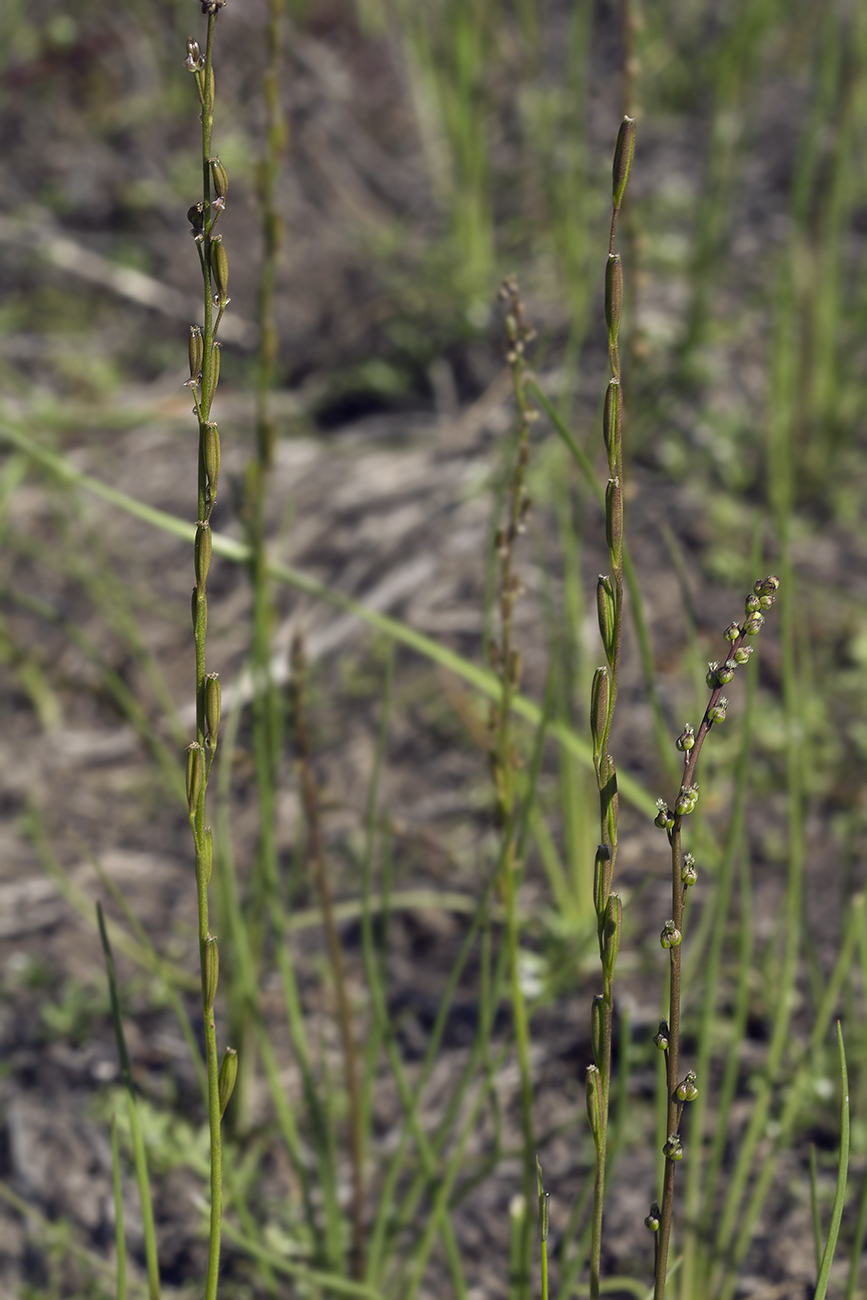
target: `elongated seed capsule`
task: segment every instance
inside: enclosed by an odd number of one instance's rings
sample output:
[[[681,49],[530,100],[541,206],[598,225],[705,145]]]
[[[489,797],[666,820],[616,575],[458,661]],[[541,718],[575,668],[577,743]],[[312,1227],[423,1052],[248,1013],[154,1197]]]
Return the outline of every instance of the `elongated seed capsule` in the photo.
[[[203,341],[201,329],[196,324],[190,327],[189,352],[190,380],[198,381],[202,368],[203,356]]]
[[[215,343],[212,349],[209,393],[207,399],[209,409],[218,385],[220,372],[221,346],[219,343]]]
[[[601,742],[607,719],[609,692],[608,670],[604,667],[598,667],[595,672],[592,685],[590,718],[591,732],[594,754],[594,761],[598,762]]]
[[[621,123],[615,149],[613,167],[613,207],[615,212],[619,211],[630,173],[634,154],[636,127],[634,119],[626,116]]]
[[[540,1236],[541,1242],[547,1242],[549,1231],[550,1193],[543,1190],[539,1195]]]
[[[616,341],[619,330],[622,312],[623,300],[623,277],[622,266],[619,254],[609,254],[606,270],[605,293],[605,315],[610,345]]]
[[[219,954],[216,938],[210,934],[204,942],[203,963],[204,970],[203,981],[203,998],[205,1014],[210,1015],[213,1009],[217,989],[219,970]]]
[[[622,901],[617,894],[611,894],[608,899],[604,932],[604,941],[602,959],[604,977],[608,980],[612,978],[619,951],[622,927]]]
[[[210,827],[205,827],[204,840],[202,848],[202,868],[206,884],[210,884],[213,864],[213,835]]]
[[[196,580],[199,588],[204,589],[211,561],[212,547],[211,531],[208,522],[200,520],[197,524],[197,531],[195,545],[195,566]]]
[[[603,415],[603,437],[609,463],[609,470],[611,477],[615,477],[617,472],[617,456],[621,439],[622,417],[622,392],[620,382],[615,376],[609,382],[606,394]]]
[[[216,746],[221,710],[221,689],[219,676],[216,672],[208,673],[205,679],[205,709],[210,745],[212,751]]]
[[[603,1040],[603,1022],[604,1000],[602,995],[597,994],[593,998],[591,1006],[591,1043],[594,1059],[597,1063],[602,1059],[604,1049]]]
[[[602,1092],[601,1075],[597,1066],[591,1065],[587,1068],[586,1083],[586,1099],[588,1116],[593,1137],[598,1149],[602,1139]]]
[[[609,665],[613,665],[615,625],[615,601],[614,592],[608,577],[600,574],[597,583],[597,611],[600,634],[605,652]]]
[[[225,199],[227,195],[228,187],[228,180],[226,170],[218,157],[209,159],[214,184],[214,188],[218,198]]]
[[[619,807],[619,798],[617,785],[616,766],[613,758],[608,754],[606,780],[602,791],[604,814],[607,820],[608,836],[614,851],[616,851]]]
[[[609,480],[606,490],[606,536],[613,563],[619,570],[621,562],[623,517],[622,496],[619,478]]]
[[[601,925],[605,916],[611,881],[611,856],[610,847],[606,844],[600,844],[597,849],[594,864],[594,905],[598,920]]]
[[[220,1116],[223,1117],[234,1088],[238,1070],[238,1054],[236,1049],[229,1047],[226,1051],[220,1069],[218,1079],[218,1096],[220,1108]]]
[[[219,299],[221,307],[225,305],[228,299],[228,259],[221,235],[217,235],[212,238],[210,246],[210,260]]]
[[[212,508],[216,500],[221,461],[220,435],[216,424],[210,421],[205,424],[204,437],[204,457],[210,495],[210,504]]]
[[[202,786],[204,767],[204,755],[202,747],[199,743],[194,741],[186,749],[186,789],[190,818],[195,817]]]

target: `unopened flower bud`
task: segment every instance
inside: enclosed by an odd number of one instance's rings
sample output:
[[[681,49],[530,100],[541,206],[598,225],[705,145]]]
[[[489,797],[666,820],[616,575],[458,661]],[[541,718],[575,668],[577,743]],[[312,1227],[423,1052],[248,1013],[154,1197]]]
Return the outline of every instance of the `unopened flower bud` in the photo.
[[[219,970],[219,954],[216,938],[209,934],[203,946],[203,1000],[205,1013],[208,1017],[212,1012],[217,989]]]
[[[758,595],[754,594],[750,594],[745,601],[745,613],[748,615],[757,612],[760,608],[760,603]]]
[[[668,806],[665,800],[658,798],[657,803],[658,812],[653,822],[658,828],[668,830],[673,828],[674,824],[674,815]]]
[[[678,947],[682,940],[682,936],[681,931],[677,928],[672,920],[667,920],[660,935],[660,941],[662,948],[667,950]]]
[[[698,787],[694,785],[690,786],[686,785],[681,787],[675,807],[675,812],[680,816],[690,815],[693,812],[698,800]]]
[[[192,742],[186,749],[186,791],[190,817],[195,816],[202,787],[204,771],[204,752],[202,746],[197,742]]]
[[[604,998],[598,994],[593,997],[591,1008],[591,1043],[594,1059],[597,1063],[602,1058],[603,1048],[603,1026]]]
[[[204,225],[204,209],[202,201],[188,208],[187,218],[191,226],[191,233],[198,238],[201,236]]]
[[[695,1072],[689,1071],[682,1082],[678,1084],[676,1091],[676,1096],[679,1101],[684,1102],[690,1102],[695,1100],[698,1095],[697,1078]]]
[[[188,71],[193,72],[201,70],[203,63],[201,52],[197,41],[191,38],[187,42],[187,55],[184,64]]]
[[[678,1134],[670,1134],[667,1140],[663,1147],[663,1153],[668,1161],[678,1161],[682,1159],[684,1154],[682,1142]]]
[[[661,1210],[658,1202],[654,1201],[650,1207],[650,1211],[644,1222],[646,1227],[652,1232],[658,1232],[660,1228],[661,1218]]]
[[[199,588],[204,589],[211,562],[212,548],[211,530],[208,522],[200,520],[197,524],[197,531],[195,545],[195,566],[196,580]]]
[[[210,259],[220,307],[224,307],[228,300],[228,259],[221,235],[217,235],[211,240],[210,251]]]
[[[606,270],[605,293],[605,316],[609,339],[609,345],[613,345],[617,338],[621,320],[623,301],[623,275],[622,266],[619,254],[609,254]]]
[[[208,673],[205,679],[205,711],[211,748],[215,748],[221,713],[221,689],[218,672]]]
[[[634,118],[627,116],[621,121],[614,155],[613,170],[613,207],[615,212],[619,211],[630,173],[634,154],[636,127]]]
[[[609,382],[606,392],[603,414],[603,437],[609,463],[609,472],[613,478],[616,471],[617,450],[620,441],[622,422],[622,394],[620,382],[615,376]]]
[[[622,493],[619,478],[610,479],[607,485],[605,502],[606,516],[606,538],[614,565],[619,569],[621,561],[623,520]]]
[[[615,595],[610,579],[606,576],[600,575],[597,582],[597,609],[599,628],[605,652],[609,665],[613,664],[615,631]]]
[[[754,589],[759,596],[766,595],[774,595],[778,590],[780,586],[780,579],[775,575],[770,575],[763,579],[756,582]]]
[[[586,1097],[587,1111],[591,1130],[598,1149],[602,1138],[602,1085],[600,1071],[596,1065],[590,1065],[587,1070],[586,1079]]]
[[[212,422],[207,422],[204,431],[204,457],[210,495],[211,507],[216,500],[221,460],[220,437],[217,425]]]
[[[604,667],[600,667],[595,670],[592,686],[591,695],[590,724],[594,755],[594,761],[598,761],[602,736],[603,736],[607,717],[609,691],[608,670]]]
[[[742,646],[735,650],[733,657],[736,662],[740,665],[746,664],[753,652],[753,647],[749,645]]]
[[[238,1070],[238,1054],[236,1049],[229,1047],[226,1051],[220,1069],[218,1079],[218,1096],[220,1108],[220,1116],[223,1117],[234,1088]]]
[[[710,661],[708,664],[708,671],[706,675],[706,684],[712,690],[716,688],[719,684],[718,676],[718,672],[720,665],[718,661]]]
[[[220,372],[221,350],[221,344],[215,343],[212,349],[211,358],[210,381],[209,391],[207,397],[208,409],[209,409],[218,385]]]
[[[745,633],[749,636],[755,636],[760,630],[764,621],[763,615],[757,612],[752,614],[745,620],[744,627]]]
[[[767,610],[771,608],[775,601],[775,596],[765,594],[760,596],[759,600],[760,602],[760,608],[763,610]]]
[[[724,697],[720,697],[719,701],[708,710],[708,721],[711,725],[725,722],[728,704],[728,700]]]
[[[197,381],[201,373],[203,357],[203,342],[201,329],[198,325],[190,326],[189,354],[190,381]]]
[[[218,157],[209,159],[216,194],[219,199],[225,200],[228,189],[228,180],[226,170]]]
[[[688,752],[694,747],[695,741],[695,731],[691,724],[685,724],[683,731],[678,737],[675,743],[678,750],[682,752]]]
[[[659,1021],[658,1029],[657,1033],[654,1037],[653,1041],[657,1048],[662,1051],[667,1051],[669,1044],[669,1026],[667,1021],[663,1019]]]
[[[740,635],[740,628],[737,622],[732,622],[725,630],[724,635],[725,639],[730,642],[735,642]]]
[[[685,888],[695,885],[697,881],[697,870],[695,864],[695,857],[690,853],[686,853],[683,857],[681,871],[681,880]]]

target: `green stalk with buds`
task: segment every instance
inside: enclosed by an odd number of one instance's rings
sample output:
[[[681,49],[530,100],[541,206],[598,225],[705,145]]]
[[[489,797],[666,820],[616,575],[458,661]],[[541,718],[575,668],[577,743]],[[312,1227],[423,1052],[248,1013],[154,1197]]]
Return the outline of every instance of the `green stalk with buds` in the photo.
[[[618,797],[615,765],[609,746],[619,675],[623,605],[623,493],[622,434],[623,408],[618,338],[623,304],[623,272],[619,255],[614,250],[616,225],[631,168],[635,141],[635,121],[626,116],[620,126],[613,163],[612,212],[605,286],[605,313],[611,374],[604,401],[603,435],[608,461],[609,479],[605,495],[606,535],[612,573],[600,576],[597,585],[597,611],[606,664],[597,669],[593,679],[590,715],[594,766],[600,802],[600,840],[594,870],[594,902],[603,979],[603,993],[594,997],[591,1014],[591,1034],[594,1062],[588,1069],[586,1079],[587,1108],[596,1151],[596,1168],[591,1236],[590,1285],[591,1300],[598,1300],[600,1288],[602,1229],[610,1092],[614,970],[619,948],[622,919],[622,902],[611,890],[617,850]]]
[[[673,808],[660,798],[655,825],[667,832],[671,850],[672,874],[672,917],[666,921],[660,936],[661,946],[669,952],[670,968],[669,1020],[660,1022],[655,1044],[665,1054],[667,1103],[664,1177],[661,1204],[654,1202],[644,1223],[655,1235],[654,1300],[664,1300],[673,1207],[675,1170],[684,1153],[680,1130],[684,1106],[698,1096],[698,1081],[693,1071],[679,1078],[681,960],[684,902],[687,890],[696,883],[697,874],[694,856],[682,850],[682,821],[694,811],[699,793],[696,775],[700,750],[711,729],[725,720],[729,702],[721,692],[734,678],[737,668],[748,662],[753,650],[750,642],[760,631],[766,611],[773,606],[780,583],[776,575],[757,580],[745,602],[744,621],[731,623],[724,634],[729,649],[724,661],[708,663],[707,683],[711,693],[698,732],[688,723],[677,739],[676,746],[685,756],[679,793]]]
[[[216,937],[209,932],[209,888],[213,859],[212,830],[205,824],[208,782],[217,747],[221,705],[219,676],[206,669],[207,582],[211,559],[211,516],[216,501],[220,469],[220,440],[217,425],[209,418],[219,377],[220,353],[216,337],[228,300],[228,260],[221,236],[213,232],[226,203],[228,182],[224,166],[211,152],[215,91],[213,64],[213,41],[217,15],[227,0],[201,0],[202,13],[207,16],[207,36],[204,54],[195,40],[188,40],[185,65],[195,78],[201,104],[203,197],[188,212],[203,277],[203,326],[191,326],[189,348],[190,375],[187,384],[193,394],[199,430],[198,461],[197,522],[194,557],[195,576],[192,603],[196,672],[196,738],[187,749],[186,782],[189,816],[194,839],[202,997],[207,1069],[210,1142],[210,1222],[206,1300],[215,1300],[219,1273],[222,1190],[221,1121],[237,1075],[238,1055],[230,1048],[218,1067],[214,1006],[218,984],[219,954]]]

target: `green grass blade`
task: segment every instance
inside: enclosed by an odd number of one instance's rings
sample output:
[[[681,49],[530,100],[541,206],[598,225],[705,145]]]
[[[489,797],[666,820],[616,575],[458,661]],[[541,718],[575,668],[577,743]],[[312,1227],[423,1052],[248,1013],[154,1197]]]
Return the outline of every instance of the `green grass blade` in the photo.
[[[111,1140],[113,1193],[115,1216],[115,1232],[117,1261],[116,1300],[126,1300],[127,1291],[125,1230],[116,1115],[113,1111],[111,1119]]]
[[[842,1027],[838,1020],[837,1025],[837,1036],[840,1066],[841,1092],[841,1133],[837,1183],[830,1227],[821,1263],[814,1300],[823,1300],[826,1294],[844,1209],[848,1173],[850,1130],[849,1083]]]

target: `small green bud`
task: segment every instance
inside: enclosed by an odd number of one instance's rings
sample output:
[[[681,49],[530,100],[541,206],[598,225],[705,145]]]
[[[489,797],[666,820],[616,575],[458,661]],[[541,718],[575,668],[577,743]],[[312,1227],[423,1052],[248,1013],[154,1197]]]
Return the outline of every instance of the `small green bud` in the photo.
[[[203,352],[203,342],[201,328],[196,325],[190,326],[189,356],[190,382],[197,382],[202,370]]]
[[[678,750],[682,752],[688,752],[694,747],[695,741],[695,732],[693,727],[689,724],[685,724],[683,731],[678,737],[675,743]]]
[[[226,199],[228,188],[228,180],[226,170],[218,157],[209,159],[214,185],[215,191],[219,199]]]
[[[600,575],[597,582],[597,611],[600,634],[605,652],[609,665],[613,664],[615,632],[615,595],[610,579],[606,576]]]
[[[644,1222],[646,1227],[654,1233],[659,1231],[661,1220],[661,1210],[658,1202],[654,1201],[650,1207],[650,1211]]]
[[[688,815],[693,812],[698,800],[698,785],[681,787],[675,807],[675,811],[677,815],[682,816]]]
[[[725,630],[724,635],[725,639],[730,642],[735,642],[740,635],[740,628],[737,622],[732,622]]]
[[[605,316],[609,339],[609,344],[613,345],[616,340],[619,331],[623,304],[623,275],[622,266],[619,254],[609,254],[606,270],[605,293]]]
[[[590,723],[594,755],[594,760],[598,761],[602,737],[604,732],[607,716],[609,692],[608,670],[604,667],[600,667],[595,670],[592,686],[591,697]]]
[[[220,435],[216,424],[210,421],[205,424],[203,443],[204,443],[204,457],[210,495],[210,504],[212,508],[216,500],[221,461]]]
[[[728,700],[724,697],[720,697],[719,701],[708,710],[708,722],[712,725],[725,722],[728,704]]]
[[[586,1097],[587,1111],[592,1134],[598,1149],[602,1139],[602,1088],[601,1073],[596,1065],[591,1065],[587,1068],[586,1081]]]
[[[718,673],[720,666],[719,661],[708,661],[708,671],[706,675],[706,684],[712,691],[720,684],[718,678]]]
[[[660,942],[662,947],[667,950],[678,947],[682,940],[682,934],[677,928],[672,920],[667,920],[660,935]]]
[[[681,1160],[684,1154],[682,1142],[678,1134],[670,1134],[667,1140],[663,1147],[663,1153],[667,1159],[673,1162]]]
[[[606,538],[613,563],[618,570],[621,562],[623,519],[622,494],[619,479],[615,478],[609,481],[606,490]]]
[[[756,612],[760,609],[760,601],[758,596],[754,594],[750,594],[745,601],[745,613],[749,615]]]
[[[695,858],[691,853],[687,853],[683,856],[681,871],[681,879],[685,888],[696,885],[697,880],[697,871],[695,865]]]
[[[636,128],[635,119],[625,116],[620,125],[614,156],[613,169],[613,207],[615,212],[619,211],[630,173],[634,154]]]
[[[676,1096],[679,1101],[684,1102],[690,1102],[695,1100],[698,1095],[697,1078],[696,1073],[690,1070],[676,1089]]]
[[[606,392],[603,414],[603,435],[605,448],[608,456],[609,468],[612,478],[616,471],[617,451],[620,444],[622,423],[622,392],[620,382],[616,377],[610,380]]]
[[[761,610],[767,610],[771,608],[775,602],[775,597],[772,595],[763,595],[759,598]]]
[[[763,615],[758,612],[752,614],[745,620],[744,627],[744,632],[749,636],[755,636],[760,630],[764,621]]]
[[[191,818],[195,816],[202,787],[204,771],[204,752],[202,746],[197,742],[192,742],[186,749],[186,788],[189,812]]]
[[[657,1048],[662,1051],[667,1051],[669,1044],[669,1026],[667,1021],[663,1019],[659,1021],[658,1030],[653,1040]]]
[[[194,73],[199,71],[203,68],[204,63],[198,42],[191,38],[187,42],[187,55],[184,64],[187,70]]]
[[[219,726],[221,710],[221,688],[218,673],[212,672],[205,677],[205,709],[210,745],[212,750],[216,748],[217,736]]]
[[[724,685],[730,683],[734,677],[737,665],[735,659],[731,659],[719,666],[716,676],[719,684]]]
[[[654,825],[661,829],[668,830],[672,829],[674,825],[674,814],[672,813],[665,800],[658,798],[657,803],[658,812],[654,820]]]
[[[191,226],[191,232],[197,240],[201,239],[203,233],[204,223],[204,207],[201,201],[187,209],[187,218]]]
[[[217,989],[219,970],[219,954],[216,938],[209,934],[203,945],[203,1000],[205,1015],[210,1016],[213,1009]]]
[[[780,579],[774,575],[770,575],[765,578],[757,580],[754,585],[754,593],[760,597],[764,595],[774,596],[780,587]]]
[[[740,647],[734,651],[733,657],[736,663],[740,665],[746,664],[753,652],[753,647],[748,645]]]
[[[196,579],[198,587],[204,589],[211,562],[212,548],[211,530],[208,522],[200,520],[197,524],[197,531],[195,545],[195,567]]]
[[[226,1051],[220,1069],[218,1079],[218,1096],[220,1108],[220,1116],[223,1117],[234,1088],[238,1070],[238,1054],[236,1049],[229,1047]]]
[[[212,238],[210,246],[210,262],[217,290],[217,296],[221,309],[228,303],[228,276],[229,272],[227,256],[221,234]]]

